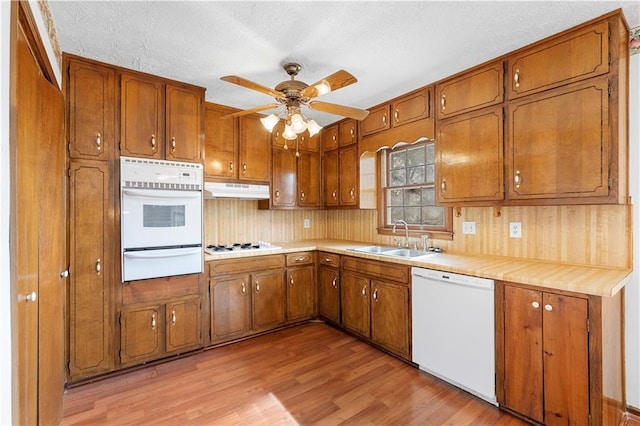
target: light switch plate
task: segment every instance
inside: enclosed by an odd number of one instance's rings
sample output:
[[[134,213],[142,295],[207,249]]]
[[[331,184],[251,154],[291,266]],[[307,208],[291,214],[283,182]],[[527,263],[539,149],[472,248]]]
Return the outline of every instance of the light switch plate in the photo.
[[[513,238],[522,238],[522,231],[521,222],[510,222],[509,225],[509,229],[510,237]]]
[[[476,234],[476,231],[475,222],[471,221],[463,221],[462,224],[462,230],[463,234],[467,234],[474,235]]]

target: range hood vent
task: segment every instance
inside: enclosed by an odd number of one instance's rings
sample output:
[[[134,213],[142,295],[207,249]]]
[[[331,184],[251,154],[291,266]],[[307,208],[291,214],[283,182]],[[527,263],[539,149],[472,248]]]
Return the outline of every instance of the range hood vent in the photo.
[[[268,185],[233,183],[213,182],[204,182],[204,198],[208,199],[219,198],[230,198],[256,200],[265,199],[270,199],[270,189]]]

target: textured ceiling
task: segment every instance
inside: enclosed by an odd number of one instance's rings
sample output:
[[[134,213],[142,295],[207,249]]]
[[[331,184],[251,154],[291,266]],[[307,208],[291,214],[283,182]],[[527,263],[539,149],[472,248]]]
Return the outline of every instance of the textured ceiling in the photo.
[[[640,25],[640,1],[469,2],[433,1],[409,2],[319,2],[115,1],[49,1],[59,40],[63,51],[109,63],[206,87],[206,100],[240,108],[247,108],[272,102],[269,96],[218,80],[221,76],[234,74],[270,87],[289,78],[280,66],[287,61],[299,62],[304,67],[297,78],[310,84],[340,69],[348,70],[359,80],[356,84],[323,96],[320,100],[362,108],[366,108],[513,50],[621,7],[631,28]],[[323,125],[336,121],[342,117],[310,111],[305,112]]]

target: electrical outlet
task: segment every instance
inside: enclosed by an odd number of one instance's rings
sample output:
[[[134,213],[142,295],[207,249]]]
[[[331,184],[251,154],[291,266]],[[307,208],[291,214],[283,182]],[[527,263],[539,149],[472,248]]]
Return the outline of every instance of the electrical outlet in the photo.
[[[511,222],[509,223],[509,227],[510,237],[513,238],[522,238],[522,231],[521,222]]]
[[[463,234],[468,234],[475,235],[476,233],[475,222],[471,221],[463,221],[462,224],[462,230]]]
[[[310,228],[310,219],[306,218],[304,220],[304,228]]]

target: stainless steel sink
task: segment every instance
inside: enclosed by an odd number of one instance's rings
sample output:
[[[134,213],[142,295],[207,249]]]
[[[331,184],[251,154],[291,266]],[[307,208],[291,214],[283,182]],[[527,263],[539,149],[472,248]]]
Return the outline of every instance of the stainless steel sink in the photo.
[[[382,246],[365,246],[367,247],[362,247],[352,248],[348,250],[366,253],[383,254],[390,251],[394,251],[398,250],[398,249],[394,247]]]

